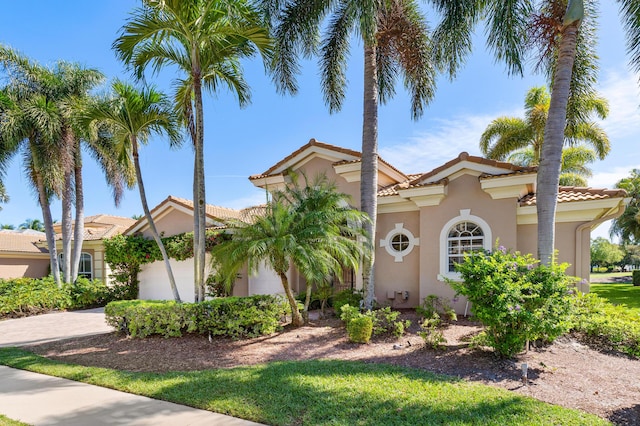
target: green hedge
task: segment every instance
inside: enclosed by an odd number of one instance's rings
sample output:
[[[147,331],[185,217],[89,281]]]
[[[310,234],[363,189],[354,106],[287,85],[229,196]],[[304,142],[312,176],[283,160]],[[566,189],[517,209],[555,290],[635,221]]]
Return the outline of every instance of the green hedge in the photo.
[[[634,286],[640,286],[640,270],[633,270],[632,275],[632,281]]]
[[[90,280],[80,277],[74,284],[65,284],[60,288],[55,284],[54,279],[50,276],[41,279],[23,278],[4,280],[0,279],[0,317],[17,317],[37,314],[57,309],[81,309],[105,305],[108,302],[126,297],[126,288],[122,286],[108,286],[98,280]]]
[[[640,357],[640,315],[622,306],[614,305],[593,293],[585,294],[578,293],[573,302],[573,321],[572,329],[580,335],[584,341],[601,349],[619,351],[635,357]]]
[[[107,323],[133,337],[145,337],[156,335],[167,337],[177,337],[187,333],[195,333],[216,336],[228,336],[236,338],[268,335],[278,330],[281,326],[280,320],[287,310],[286,301],[278,296],[257,295],[249,297],[236,297],[218,298],[198,303],[177,303],[173,301],[123,301],[109,303],[105,309]]]

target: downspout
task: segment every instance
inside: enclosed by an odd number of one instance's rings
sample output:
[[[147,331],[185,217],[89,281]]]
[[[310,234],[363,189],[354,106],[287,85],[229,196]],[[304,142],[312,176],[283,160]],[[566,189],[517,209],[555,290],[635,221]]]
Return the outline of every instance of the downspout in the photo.
[[[585,229],[594,227],[608,220],[616,219],[624,212],[626,205],[630,202],[631,198],[625,198],[615,206],[607,211],[604,215],[599,218],[583,224],[577,227],[575,241],[576,245],[575,248],[575,271],[581,273],[583,260],[582,249],[582,233]],[[582,284],[578,284],[578,288],[581,292],[588,292],[589,284],[584,285]],[[586,287],[586,291],[584,287]]]

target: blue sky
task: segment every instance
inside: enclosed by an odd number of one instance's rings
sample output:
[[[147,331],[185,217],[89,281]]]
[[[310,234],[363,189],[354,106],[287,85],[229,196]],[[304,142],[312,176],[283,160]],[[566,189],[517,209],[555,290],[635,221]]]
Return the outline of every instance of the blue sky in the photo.
[[[241,110],[232,94],[224,92],[205,98],[205,147],[207,203],[239,208],[263,202],[265,195],[248,181],[248,175],[262,172],[312,138],[356,150],[360,150],[362,121],[361,45],[355,44],[352,49],[349,67],[349,87],[342,112],[330,115],[323,102],[316,63],[305,63],[297,97],[284,97],[277,94],[259,59],[245,63],[245,76],[252,89],[252,104]],[[483,33],[479,29],[473,54],[455,82],[440,77],[435,98],[419,121],[411,121],[408,98],[399,83],[397,97],[379,110],[379,149],[382,157],[407,173],[426,172],[453,158],[462,150],[478,155],[478,138],[490,120],[502,115],[522,116],[524,95],[531,86],[545,84],[544,77],[529,72],[524,78],[508,77],[502,64],[496,64],[484,47]],[[60,59],[99,69],[109,78],[131,78],[110,49],[129,13],[138,3],[133,0],[90,1],[0,0],[3,24],[0,28],[0,42],[10,46],[42,64],[49,65]],[[615,5],[602,1],[598,52],[601,58],[600,91],[610,102],[610,117],[602,123],[612,141],[612,151],[608,158],[592,165],[594,172],[590,187],[611,187],[634,168],[640,168],[640,153],[636,140],[640,127],[638,76],[630,72],[625,53],[625,43]],[[149,204],[154,206],[169,195],[192,198],[192,150],[188,145],[172,151],[164,140],[157,138],[141,151],[141,160]],[[85,215],[104,213],[125,216],[143,213],[136,190],[128,192],[119,208],[115,207],[99,170],[91,158],[85,155]],[[21,167],[20,158],[16,157],[4,181],[11,199],[0,212],[0,223],[18,225],[28,218],[41,218],[41,212]],[[171,73],[165,72],[150,80],[163,90],[170,92]],[[608,228],[607,223],[596,230],[595,235],[607,236]],[[60,203],[53,205],[53,218],[61,218]],[[429,21],[434,24],[437,16],[427,14]]]

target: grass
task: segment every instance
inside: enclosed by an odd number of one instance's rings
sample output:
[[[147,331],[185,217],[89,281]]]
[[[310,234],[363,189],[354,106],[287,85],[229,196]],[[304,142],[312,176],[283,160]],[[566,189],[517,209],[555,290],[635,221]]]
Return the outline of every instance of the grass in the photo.
[[[296,362],[278,362],[257,366],[189,372],[138,373],[66,364],[47,359],[16,348],[1,348],[0,353],[0,364],[84,382],[226,414],[270,425],[442,425],[544,425],[551,424],[574,425],[602,425],[610,423],[591,414],[552,405],[531,398],[520,396],[505,390],[467,382],[419,370],[376,364],[356,362],[320,360]]]
[[[600,297],[604,298],[616,305],[623,305],[639,314],[640,314],[640,286],[633,286],[632,284],[622,283],[616,283],[614,284],[591,284],[590,289]]]
[[[22,422],[11,419],[1,414],[0,415],[0,426],[28,426],[27,424]]]

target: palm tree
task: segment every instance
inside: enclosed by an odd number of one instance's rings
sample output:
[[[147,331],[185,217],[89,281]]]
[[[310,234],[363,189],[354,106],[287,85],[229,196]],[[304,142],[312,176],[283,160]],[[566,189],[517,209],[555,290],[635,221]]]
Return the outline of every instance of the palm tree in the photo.
[[[181,301],[167,253],[156,227],[148,206],[139,159],[139,143],[146,144],[152,134],[166,134],[172,147],[177,146],[180,141],[179,129],[177,117],[171,105],[166,96],[151,87],[138,90],[130,84],[116,80],[112,85],[114,97],[105,102],[97,103],[87,108],[85,118],[90,127],[97,129],[104,124],[110,131],[118,153],[119,160],[127,166],[131,161],[132,156],[135,168],[137,183],[143,210],[151,231],[162,255],[174,298],[177,302]]]
[[[636,244],[640,243],[640,169],[633,169],[630,176],[622,179],[614,187],[623,189],[627,191],[628,195],[631,199],[625,210],[621,216],[613,220],[613,223],[610,232],[611,237],[616,235],[620,237],[622,243],[627,244]]]
[[[204,300],[205,234],[205,211],[206,207],[204,163],[204,121],[202,99],[202,89],[214,93],[222,86],[226,86],[236,95],[241,106],[246,105],[250,99],[249,88],[242,75],[241,59],[252,57],[258,52],[267,58],[270,54],[271,42],[260,16],[250,3],[243,0],[143,0],[141,7],[134,10],[130,19],[123,27],[120,35],[113,45],[118,57],[135,71],[138,78],[143,78],[146,67],[151,66],[154,72],[158,72],[167,65],[174,66],[184,75],[175,81],[176,88],[175,101],[188,129],[194,145],[194,274],[196,301]]]
[[[6,203],[9,201],[9,197],[6,191],[6,189],[4,184],[1,180],[0,183],[0,203]],[[0,210],[1,212],[2,208],[0,205]]]
[[[526,166],[538,166],[540,162],[540,155],[544,139],[544,130],[546,126],[550,101],[550,96],[544,86],[530,89],[525,98],[525,118],[511,117],[500,117],[493,120],[480,137],[480,148],[485,157],[501,161],[505,160]],[[586,185],[586,178],[593,174],[586,164],[595,161],[596,157],[603,160],[610,151],[610,143],[605,131],[590,117],[594,114],[603,120],[608,114],[608,101],[593,94],[573,100],[580,107],[569,112],[579,112],[567,120],[570,124],[565,129],[564,145],[569,147],[562,150],[560,184],[565,185],[571,184]]]
[[[395,95],[395,83],[398,75],[403,75],[405,87],[410,91],[412,99],[411,108],[413,119],[419,118],[434,95],[435,71],[431,61],[431,51],[427,25],[416,2],[412,0],[387,0],[379,2],[370,2],[295,0],[287,3],[276,0],[262,0],[275,25],[276,56],[276,79],[280,89],[296,92],[295,74],[299,71],[298,56],[309,57],[319,53],[320,58],[321,80],[325,101],[331,112],[340,111],[345,95],[347,58],[349,54],[349,45],[354,34],[363,42],[364,50],[362,149],[360,190],[361,194],[361,209],[372,219],[365,225],[372,254],[363,266],[363,276],[366,292],[365,305],[370,308],[374,299],[374,245],[377,211],[377,191],[378,149],[377,145],[378,103],[385,103]],[[323,37],[318,36],[320,29],[326,26],[326,31]]]
[[[597,10],[597,2],[586,2],[586,8],[582,0],[547,0],[537,3],[526,0],[506,2],[495,0],[480,2],[469,0],[430,0],[435,8],[444,17],[434,34],[434,44],[437,48],[436,57],[439,63],[447,63],[446,69],[453,78],[472,49],[472,36],[475,26],[482,20],[486,20],[487,42],[497,60],[505,62],[510,73],[523,74],[525,54],[538,47],[538,67],[545,71],[551,84],[551,98],[540,158],[537,187],[538,241],[538,256],[543,264],[552,263],[555,233],[555,216],[562,152],[565,136],[565,127],[572,124],[567,118],[580,113],[575,99],[594,92],[593,86],[597,79],[597,56],[594,51]],[[620,10],[628,41],[628,48],[634,68],[640,68],[640,24],[637,5],[634,0],[620,0]]]
[[[55,104],[34,84],[34,80],[47,78],[47,70],[30,61],[13,50],[0,45],[0,64],[12,77],[7,85],[0,89],[0,172],[5,173],[12,156],[22,154],[25,172],[33,188],[35,188],[42,211],[46,236],[50,258],[50,267],[56,283],[61,285],[50,204],[51,198],[61,185],[62,169],[56,154],[62,149],[58,144],[60,140],[59,112]]]
[[[44,225],[42,221],[38,219],[26,219],[19,227],[19,229],[25,230],[29,229],[30,230],[34,230],[43,232],[44,230]]]
[[[357,240],[364,235],[361,224],[368,220],[365,214],[346,205],[347,195],[337,192],[335,185],[321,176],[310,185],[300,188],[295,183],[283,192],[276,193],[265,209],[265,214],[256,218],[252,223],[236,221],[230,223],[232,238],[217,245],[212,251],[212,265],[225,277],[232,277],[246,264],[252,272],[265,262],[279,276],[292,311],[292,324],[297,327],[304,323],[289,283],[287,274],[292,264],[306,278],[308,288],[325,280],[332,275],[340,275],[343,267],[356,268],[363,257],[368,254],[368,245]]]
[[[2,224],[1,226],[0,224],[0,229],[9,230],[14,230],[15,228],[15,226],[11,224]]]

